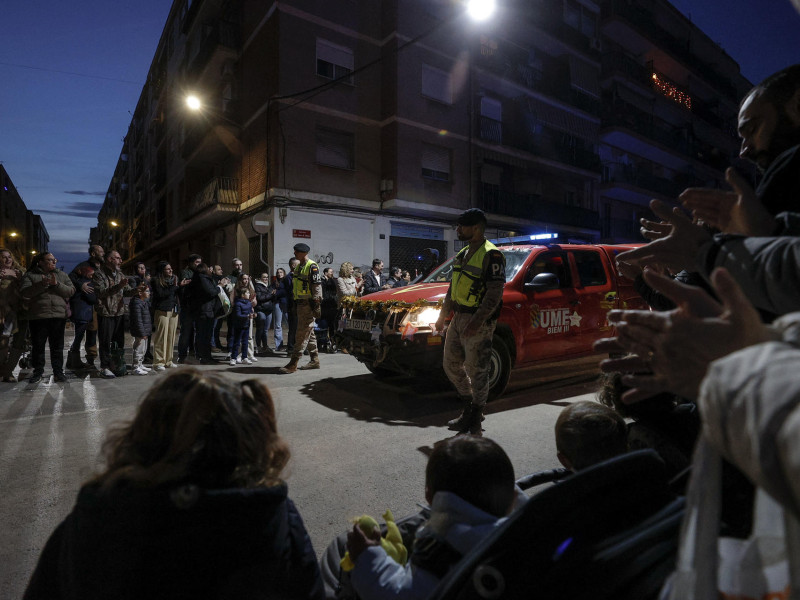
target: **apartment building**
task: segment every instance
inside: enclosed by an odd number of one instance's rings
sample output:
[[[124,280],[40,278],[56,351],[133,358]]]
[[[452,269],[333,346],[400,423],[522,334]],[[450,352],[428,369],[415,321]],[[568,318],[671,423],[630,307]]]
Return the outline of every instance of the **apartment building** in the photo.
[[[11,179],[4,166],[0,163],[0,248],[10,250],[16,261],[24,267],[28,267],[34,255],[48,251],[49,235],[41,217],[28,209]]]
[[[603,104],[600,150],[603,172],[600,194],[602,239],[621,241],[640,241],[638,217],[650,215],[646,206],[651,198],[673,199],[686,187],[724,187],[724,169],[733,163],[754,177],[754,167],[738,160],[739,141],[736,126],[739,101],[753,85],[740,74],[738,64],[667,1],[605,0],[602,5],[601,24],[603,50],[601,83]]]
[[[715,100],[716,81],[660,46],[662,42],[618,16],[615,3],[568,0],[512,0],[498,3],[498,11],[486,22],[473,22],[458,4],[443,0],[298,0],[290,2],[175,0],[137,105],[92,240],[120,249],[127,263],[166,259],[177,265],[193,251],[226,268],[236,255],[251,273],[286,265],[295,242],[309,243],[312,256],[325,267],[347,261],[366,267],[374,256],[412,270],[421,263],[421,249],[434,246],[444,258],[460,248],[452,225],[458,213],[474,206],[487,211],[490,237],[547,233],[567,242],[625,239],[651,191],[617,165],[651,165],[652,177],[677,178],[686,174],[707,182],[721,180],[720,168],[735,154],[727,126],[735,97],[746,85],[730,58],[719,71],[733,88],[727,98]],[[653,68],[668,83],[697,98],[691,110],[664,95],[658,82],[615,73],[605,53],[621,53],[643,69]],[[650,116],[650,129],[617,123],[621,104],[637,94],[650,101],[636,105]],[[672,119],[681,132],[674,141],[655,137],[654,118]],[[722,151],[715,166],[688,152],[701,148],[690,134]],[[719,115],[719,124],[700,118],[698,110]],[[194,112],[184,102],[191,94],[198,100]],[[717,49],[707,64],[726,56]],[[701,43],[691,56],[707,50]]]

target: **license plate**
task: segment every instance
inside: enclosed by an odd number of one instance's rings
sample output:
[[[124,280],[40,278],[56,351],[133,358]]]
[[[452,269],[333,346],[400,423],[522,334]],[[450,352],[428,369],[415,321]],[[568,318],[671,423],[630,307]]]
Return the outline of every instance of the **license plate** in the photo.
[[[347,329],[362,331],[370,331],[372,328],[372,324],[371,320],[363,319],[351,319],[347,321],[346,328]]]

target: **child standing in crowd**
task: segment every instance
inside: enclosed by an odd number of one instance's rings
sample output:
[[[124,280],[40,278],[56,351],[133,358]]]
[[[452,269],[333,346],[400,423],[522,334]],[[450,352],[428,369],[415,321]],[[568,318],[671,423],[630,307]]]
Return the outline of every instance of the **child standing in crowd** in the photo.
[[[149,303],[150,291],[146,284],[142,284],[137,289],[137,295],[132,298],[129,306],[130,324],[130,329],[131,333],[134,337],[133,345],[134,373],[137,375],[147,375],[151,370],[143,365],[144,356],[147,344],[147,340],[152,333],[152,322]]]
[[[230,365],[232,366],[244,362],[248,364],[252,364],[252,360],[248,357],[248,343],[250,327],[250,322],[253,317],[253,306],[250,298],[251,294],[249,289],[245,288],[235,298],[232,314],[232,320],[233,332]],[[240,346],[242,353],[241,358],[237,358]]]
[[[67,368],[73,370],[79,370],[89,367],[80,360],[80,347],[89,324],[93,319],[93,306],[98,302],[91,285],[94,272],[94,268],[88,265],[77,268],[76,291],[70,300],[71,318],[74,324],[74,339],[67,356]],[[89,284],[88,292],[83,290],[85,282]]]

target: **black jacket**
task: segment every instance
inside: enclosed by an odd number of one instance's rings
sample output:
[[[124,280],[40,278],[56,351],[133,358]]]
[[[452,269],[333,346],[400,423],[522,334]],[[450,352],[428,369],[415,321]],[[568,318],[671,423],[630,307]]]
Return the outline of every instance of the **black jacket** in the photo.
[[[208,318],[213,319],[215,316],[215,301],[219,293],[219,289],[214,283],[211,275],[195,272],[190,283],[184,288],[184,298],[187,304],[188,310],[192,317],[197,318]]]
[[[178,304],[178,298],[177,296],[179,288],[177,284],[177,278],[175,276],[164,286],[160,285],[158,278],[151,279],[151,288],[152,292],[151,301],[154,310],[168,312],[172,312]]]
[[[206,490],[195,487],[142,489],[129,487],[103,492],[90,484],[80,491],[75,507],[48,540],[24,596],[25,600],[164,599],[315,599],[324,597],[315,554],[301,518],[283,485],[270,488]]]
[[[152,318],[150,312],[149,302],[137,297],[131,299],[129,306],[129,312],[130,332],[133,337],[149,337],[152,333]]]
[[[272,314],[274,295],[274,288],[260,281],[255,281],[254,286],[257,303],[256,310],[268,314]]]
[[[372,269],[369,269],[364,275],[364,286],[362,295],[364,295],[381,291],[382,286],[386,284],[386,277],[382,272],[378,278]]]

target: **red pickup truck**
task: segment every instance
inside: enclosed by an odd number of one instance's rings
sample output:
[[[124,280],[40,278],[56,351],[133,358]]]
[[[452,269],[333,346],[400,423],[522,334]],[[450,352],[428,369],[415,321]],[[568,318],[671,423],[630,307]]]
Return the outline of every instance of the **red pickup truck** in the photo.
[[[506,259],[506,281],[501,312],[494,335],[490,374],[490,399],[498,397],[506,387],[512,369],[547,363],[558,363],[591,355],[593,341],[613,334],[605,315],[612,308],[648,308],[629,280],[618,275],[614,262],[615,255],[639,245],[536,245],[512,243],[508,245],[497,244]],[[443,337],[433,331],[452,274],[452,257],[418,283],[374,293],[361,298],[347,297],[343,302],[343,314],[339,324],[340,345],[376,374],[395,372],[411,375],[419,375],[442,370]]]

